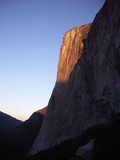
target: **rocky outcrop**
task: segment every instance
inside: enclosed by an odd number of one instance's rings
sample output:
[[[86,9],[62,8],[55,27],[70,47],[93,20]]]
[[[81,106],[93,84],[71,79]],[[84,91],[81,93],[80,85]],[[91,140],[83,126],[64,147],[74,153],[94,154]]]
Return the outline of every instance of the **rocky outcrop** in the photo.
[[[57,81],[48,105],[48,109],[41,129],[29,153],[32,155],[58,144],[63,141],[81,135],[88,128],[102,124],[109,125],[113,120],[113,114],[116,118],[120,110],[120,67],[119,63],[120,57],[120,14],[119,10],[120,6],[120,2],[117,0],[107,0],[102,8],[97,15],[94,21],[90,26],[90,24],[79,27],[74,28],[66,33],[63,42],[61,49],[60,57],[58,67]]]
[[[87,144],[82,146],[83,147],[78,148],[76,152],[76,156],[77,160],[82,160],[80,159],[85,160],[92,160],[93,150],[94,143],[94,139],[90,140]]]
[[[41,109],[37,111],[36,112],[40,115],[45,116],[47,111],[47,107],[45,107]]]

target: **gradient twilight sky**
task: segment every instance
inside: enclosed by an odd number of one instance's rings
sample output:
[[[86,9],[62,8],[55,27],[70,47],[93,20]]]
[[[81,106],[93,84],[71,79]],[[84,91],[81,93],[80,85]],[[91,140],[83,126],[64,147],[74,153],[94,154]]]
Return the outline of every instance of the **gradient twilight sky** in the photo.
[[[102,6],[105,0],[0,0],[0,110],[15,117],[19,119],[25,120],[35,111],[46,106],[47,106],[50,97],[55,84],[56,79],[57,67],[60,49],[65,32],[74,27],[82,25],[93,21],[95,16]]]

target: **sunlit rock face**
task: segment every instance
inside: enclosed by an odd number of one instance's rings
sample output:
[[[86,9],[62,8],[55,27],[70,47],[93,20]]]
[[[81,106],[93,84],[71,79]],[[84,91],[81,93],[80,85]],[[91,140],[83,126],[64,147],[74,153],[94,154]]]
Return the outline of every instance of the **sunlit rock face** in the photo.
[[[60,52],[59,62],[58,66],[57,81],[59,83],[65,83],[67,82],[72,71],[75,65],[81,57],[83,53],[84,41],[87,37],[90,30],[90,24],[88,24],[83,26],[74,28],[69,31],[64,35],[63,42]]]
[[[62,141],[80,135],[87,129],[90,127],[101,124],[108,124],[112,122],[112,115],[115,115],[120,112],[120,57],[120,14],[119,10],[120,6],[120,2],[117,0],[107,0],[103,7],[97,15],[92,25],[88,24],[81,27],[74,28],[66,33],[64,38],[62,47],[61,47],[56,84],[49,102],[47,112],[43,122],[42,127],[30,151],[30,154],[35,154],[42,150],[44,150],[58,144]]]

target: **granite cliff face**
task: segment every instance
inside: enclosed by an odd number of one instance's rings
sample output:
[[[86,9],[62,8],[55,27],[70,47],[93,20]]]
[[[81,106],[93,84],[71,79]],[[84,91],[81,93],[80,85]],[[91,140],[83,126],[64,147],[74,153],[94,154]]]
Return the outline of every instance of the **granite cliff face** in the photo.
[[[102,124],[106,125],[112,123],[113,119],[113,114],[116,118],[120,111],[120,62],[120,14],[119,7],[120,9],[120,4],[119,0],[107,0],[102,8],[97,15],[93,23],[89,24],[79,27],[74,28],[65,34],[62,47],[61,47],[56,84],[49,102],[47,112],[43,122],[42,127],[30,151],[31,156],[32,155],[58,144],[63,141],[80,135],[88,128]]]
[[[87,37],[90,30],[91,23],[83,26],[74,28],[67,32],[64,37],[62,46],[60,52],[59,62],[58,67],[57,80],[57,84],[60,83],[67,83],[67,82],[74,67],[77,62],[81,57],[83,53],[84,41]]]

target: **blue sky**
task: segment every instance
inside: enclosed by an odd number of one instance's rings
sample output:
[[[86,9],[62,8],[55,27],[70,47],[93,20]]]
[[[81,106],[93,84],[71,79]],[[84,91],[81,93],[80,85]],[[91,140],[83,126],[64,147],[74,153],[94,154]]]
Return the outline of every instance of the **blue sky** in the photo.
[[[93,21],[95,16],[102,6],[106,0],[0,0],[0,110],[20,119],[25,120],[35,111],[46,106],[47,106],[50,97],[55,84],[56,79],[57,67],[60,49],[65,32],[74,27],[82,25]]]

